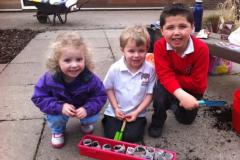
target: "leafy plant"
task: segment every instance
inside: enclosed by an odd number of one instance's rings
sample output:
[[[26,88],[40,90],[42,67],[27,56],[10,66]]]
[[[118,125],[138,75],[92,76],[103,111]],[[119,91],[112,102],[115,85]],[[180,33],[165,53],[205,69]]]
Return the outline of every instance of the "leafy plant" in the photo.
[[[240,15],[239,14],[239,4],[240,6],[239,0],[226,0],[225,2],[221,3],[218,4],[218,7],[217,7],[220,12],[220,20],[221,24],[228,22],[233,22],[233,23],[235,26],[235,28],[240,27],[240,20],[238,19]]]
[[[215,14],[211,14],[203,18],[203,24],[204,28],[206,28],[211,32],[216,33],[218,32],[218,28],[219,24],[220,16],[221,15],[217,14],[213,13]]]

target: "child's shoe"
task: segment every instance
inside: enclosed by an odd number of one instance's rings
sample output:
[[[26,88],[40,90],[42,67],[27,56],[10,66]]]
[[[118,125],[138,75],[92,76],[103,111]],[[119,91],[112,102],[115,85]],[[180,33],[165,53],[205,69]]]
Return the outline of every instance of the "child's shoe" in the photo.
[[[156,127],[150,126],[148,129],[149,136],[155,138],[157,138],[161,136],[162,132],[162,128],[160,127]]]
[[[64,134],[61,133],[59,134],[54,133],[56,134],[52,134],[52,138],[51,141],[53,148],[62,148],[64,145]]]
[[[92,124],[86,125],[82,125],[81,123],[80,128],[82,133],[87,134],[92,134],[94,129],[94,126]]]

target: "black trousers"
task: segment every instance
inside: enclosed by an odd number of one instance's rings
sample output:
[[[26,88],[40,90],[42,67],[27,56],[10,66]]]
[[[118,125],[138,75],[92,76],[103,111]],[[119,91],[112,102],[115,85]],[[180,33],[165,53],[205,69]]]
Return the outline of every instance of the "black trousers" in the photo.
[[[126,125],[123,135],[123,141],[130,142],[138,142],[143,140],[144,132],[146,124],[146,122],[147,122],[145,117],[139,117],[133,122],[127,122]],[[113,139],[116,132],[119,131],[120,131],[123,121],[118,120],[117,118],[105,115],[102,121],[104,132],[105,137]]]
[[[169,109],[172,109],[175,115],[176,120],[181,123],[184,124],[191,124],[195,119],[197,115],[198,110],[197,108],[192,110],[187,110],[180,106],[179,107],[179,102],[177,98],[166,90],[160,83],[158,80],[155,84],[153,91],[153,105],[154,111],[152,117],[152,121],[150,125],[152,127],[162,128],[167,117],[167,113],[165,112]],[[195,97],[197,100],[202,99],[203,95],[201,94],[194,94],[187,91],[189,93]]]

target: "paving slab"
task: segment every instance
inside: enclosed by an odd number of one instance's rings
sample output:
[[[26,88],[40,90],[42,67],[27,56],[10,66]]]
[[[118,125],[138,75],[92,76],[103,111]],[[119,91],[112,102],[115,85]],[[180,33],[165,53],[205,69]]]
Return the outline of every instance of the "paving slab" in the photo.
[[[233,95],[235,89],[239,88],[240,84],[239,82],[240,76],[239,74],[235,75],[223,75],[213,76],[209,76],[209,83],[208,88],[206,94],[205,94],[207,98],[215,100],[223,100],[228,101],[229,105],[230,104],[232,103],[232,99]]]
[[[110,49],[108,48],[110,47],[105,47],[107,48],[95,48],[91,49],[91,50],[93,61],[98,62],[103,62],[107,60],[113,61],[114,63],[113,55]],[[109,68],[106,68],[107,71]],[[96,66],[98,66],[97,63]]]
[[[115,60],[117,60],[121,58],[122,57],[122,53],[120,49],[120,44],[119,39],[120,35],[123,30],[119,29],[121,30],[115,30],[115,33],[114,30],[107,30],[106,33],[109,43],[111,47],[111,50],[114,56]]]
[[[3,160],[33,160],[34,158],[38,143],[41,133],[43,123],[43,119],[35,119],[31,120],[11,121],[1,121],[0,124],[1,143],[0,152],[0,159]]]
[[[106,39],[107,38],[88,38],[87,41],[90,48],[93,48],[104,47],[106,47],[104,48],[109,47],[108,43]]]
[[[36,40],[49,40],[54,41],[58,35],[63,33],[65,32],[72,31],[76,32],[82,36],[85,40],[86,42],[90,43],[91,47],[91,48],[104,47],[108,47],[108,43],[106,39],[106,36],[103,30],[99,29],[101,30],[65,30],[51,31],[47,31],[39,34],[33,39]],[[47,47],[39,43],[38,45],[42,47]]]
[[[31,101],[31,97],[33,93],[33,87],[32,85],[30,86],[0,86],[0,91],[1,89],[0,96],[0,121],[13,120],[25,119],[29,119],[42,118],[42,115],[39,109],[36,107],[34,105]]]
[[[113,44],[111,49],[113,54],[116,61],[120,59],[123,55],[119,47],[120,46],[115,45],[117,44],[116,42],[114,46]],[[114,42],[113,41],[113,43],[114,43]]]
[[[0,64],[0,74],[6,66],[8,64]]]
[[[123,30],[124,29],[107,29],[109,30],[105,30],[106,35],[108,38],[108,39],[112,38],[116,38],[119,42],[119,37],[121,33]]]
[[[85,38],[102,38],[106,37],[104,32],[105,31],[101,29],[95,30],[96,29],[82,30],[68,30],[64,29],[66,30],[56,30],[43,32],[38,34],[34,39],[41,39],[45,40],[56,39],[57,35],[62,33],[70,31],[77,32],[82,36]]]
[[[43,39],[39,39],[33,38],[28,44],[11,62],[11,64],[14,63],[41,63],[45,64],[46,62],[47,57],[51,50],[51,49],[50,45],[53,40],[51,39],[46,39],[48,40]]]
[[[107,72],[109,67],[110,67],[113,62],[112,60],[104,60],[106,61],[98,62],[94,62],[96,65],[95,69],[94,67],[94,72],[99,76],[101,80],[103,80]]]
[[[36,156],[36,160],[67,160],[65,159],[72,160],[80,160],[78,159],[85,160],[91,160],[92,158],[80,155],[78,150],[77,145],[83,136],[83,135],[80,131],[80,124],[78,119],[75,118],[71,118],[67,124],[66,133],[65,132],[66,141],[65,146],[61,149],[53,149],[51,146],[51,136],[50,129],[46,126],[48,125],[45,126],[38,152]],[[95,126],[94,135],[103,136],[103,132],[101,123],[99,120]],[[102,119],[102,116],[99,118]]]
[[[57,30],[53,31],[43,31],[43,32],[36,35],[34,39],[39,40],[47,40],[47,41],[56,39],[57,35],[58,34],[63,32],[65,31],[59,30],[55,31]]]
[[[9,65],[1,74],[0,72],[0,86],[6,86],[31,85],[36,83],[40,75],[44,73],[46,71],[45,67],[46,68],[44,64],[40,63],[17,63]]]
[[[93,62],[95,66],[94,71],[98,76],[99,76],[101,80],[103,80],[105,75],[106,75],[107,72],[112,63],[114,63],[114,59],[112,54],[109,48],[95,48],[92,50]]]

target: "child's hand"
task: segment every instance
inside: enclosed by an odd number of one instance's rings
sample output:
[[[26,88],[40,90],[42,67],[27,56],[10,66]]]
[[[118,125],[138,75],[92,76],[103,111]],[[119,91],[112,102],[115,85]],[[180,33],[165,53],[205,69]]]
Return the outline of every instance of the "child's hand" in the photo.
[[[125,117],[124,113],[118,108],[114,110],[116,118],[120,120],[123,120]]]
[[[86,117],[87,116],[87,112],[85,108],[83,107],[81,107],[77,109],[76,112],[76,117],[80,119],[82,119]]]
[[[177,89],[174,93],[174,94],[180,102],[180,104],[178,104],[187,110],[191,110],[195,108],[199,107],[199,104],[196,98],[182,89],[181,88]]]
[[[125,115],[125,118],[127,122],[131,122],[135,121],[138,116],[138,114],[137,113],[133,111],[134,112],[131,112]]]
[[[186,94],[184,98],[180,101],[180,106],[184,107],[186,110],[191,110],[198,107],[199,105],[199,103],[196,98],[189,94]]]
[[[70,104],[66,103],[63,104],[62,112],[63,114],[68,116],[73,117],[76,115],[76,111],[74,106]]]

